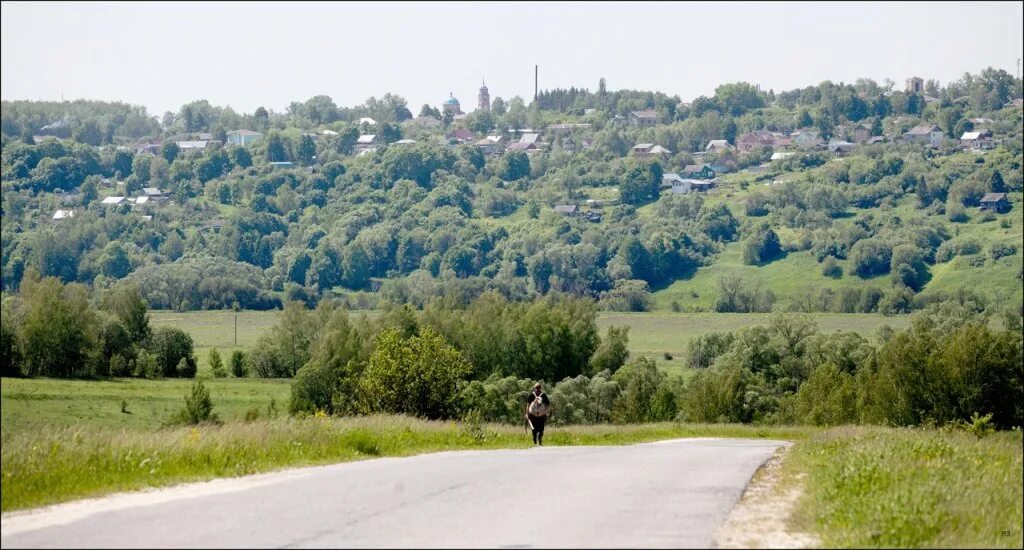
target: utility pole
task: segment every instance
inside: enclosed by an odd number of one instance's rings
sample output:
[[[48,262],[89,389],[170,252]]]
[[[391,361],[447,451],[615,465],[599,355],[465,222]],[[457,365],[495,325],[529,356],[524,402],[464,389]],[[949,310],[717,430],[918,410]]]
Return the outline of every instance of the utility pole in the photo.
[[[237,347],[237,312],[235,312],[234,317],[234,346]]]
[[[538,97],[538,65],[535,65],[535,90],[534,101],[536,101]]]

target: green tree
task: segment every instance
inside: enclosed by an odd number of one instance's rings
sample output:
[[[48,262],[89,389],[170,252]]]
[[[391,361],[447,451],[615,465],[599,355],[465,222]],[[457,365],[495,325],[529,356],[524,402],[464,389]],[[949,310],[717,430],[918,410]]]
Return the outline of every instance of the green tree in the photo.
[[[193,352],[193,342],[191,336],[180,329],[172,327],[159,327],[153,331],[148,350],[154,355],[158,371],[165,377],[174,377],[191,372],[194,376],[196,363]],[[179,374],[178,365],[184,361],[185,367]]]
[[[169,424],[188,424],[195,425],[203,423],[221,423],[218,415],[213,412],[214,404],[208,390],[205,386],[202,379],[196,379],[193,383],[190,393],[184,397],[185,406],[169,420]]]
[[[137,286],[133,283],[123,283],[116,286],[105,294],[102,303],[103,309],[115,315],[127,331],[133,342],[141,344],[147,340],[151,333],[147,305],[141,295]]]
[[[247,374],[247,370],[245,354],[240,350],[233,350],[230,359],[231,374],[237,378],[244,378]]]
[[[375,350],[370,357],[368,366],[359,382],[360,393],[370,411],[407,414],[434,419],[453,417],[458,411],[458,384],[471,372],[472,367],[460,353],[430,328],[426,326],[419,335],[403,340],[397,330],[386,330],[378,335]]]
[[[222,378],[226,377],[227,373],[220,354],[216,348],[211,348],[208,354],[208,362],[215,378]]]
[[[268,133],[266,137],[267,148],[266,153],[268,162],[283,162],[289,160],[288,147],[286,142],[286,138],[275,130]]]
[[[316,146],[311,136],[304,133],[301,137],[295,151],[295,158],[302,164],[307,165],[312,164],[316,156]]]
[[[994,193],[1006,193],[1007,189],[1001,173],[999,170],[995,170],[992,175],[990,182],[990,191]]]
[[[178,157],[180,153],[180,149],[176,142],[169,140],[162,145],[160,151],[161,155],[169,164],[174,162]]]
[[[590,362],[590,373],[597,373],[607,370],[613,374],[626,363],[629,355],[628,342],[629,326],[621,327],[610,326],[607,330],[606,336],[602,340]]]
[[[95,313],[90,309],[85,288],[76,284],[65,286],[58,279],[51,277],[36,281],[30,274],[22,282],[22,298],[24,302],[24,313],[17,335],[23,357],[25,374],[29,376],[44,376],[64,378],[87,375],[91,373],[89,358],[96,343],[95,326]]]
[[[500,176],[506,181],[514,181],[529,176],[531,168],[530,163],[530,159],[524,151],[510,151],[505,154],[502,159],[503,169]]]

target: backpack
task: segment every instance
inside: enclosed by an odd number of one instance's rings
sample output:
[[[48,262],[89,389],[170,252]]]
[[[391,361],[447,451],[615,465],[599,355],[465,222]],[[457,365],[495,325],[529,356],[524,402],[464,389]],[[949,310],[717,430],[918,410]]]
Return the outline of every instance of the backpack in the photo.
[[[538,417],[547,415],[547,406],[543,402],[541,396],[535,396],[535,397],[528,407],[528,413],[533,416]]]

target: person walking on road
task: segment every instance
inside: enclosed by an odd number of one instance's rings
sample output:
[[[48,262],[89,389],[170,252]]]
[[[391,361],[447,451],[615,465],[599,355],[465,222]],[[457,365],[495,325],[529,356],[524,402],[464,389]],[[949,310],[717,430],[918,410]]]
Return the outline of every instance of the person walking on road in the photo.
[[[542,384],[536,383],[532,391],[527,396],[524,415],[532,432],[534,444],[541,446],[543,445],[543,436],[546,419],[550,415],[551,409],[551,405],[548,397],[542,390]]]

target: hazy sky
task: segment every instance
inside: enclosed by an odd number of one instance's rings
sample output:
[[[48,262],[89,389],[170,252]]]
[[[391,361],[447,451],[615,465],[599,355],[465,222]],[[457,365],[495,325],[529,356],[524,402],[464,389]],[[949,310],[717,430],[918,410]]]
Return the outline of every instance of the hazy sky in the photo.
[[[475,108],[480,79],[485,77],[492,96],[533,98],[533,64],[539,64],[540,89],[576,86],[596,90],[599,78],[605,77],[609,89],[659,90],[687,101],[699,95],[711,95],[717,84],[742,80],[779,90],[812,85],[824,80],[852,82],[858,77],[891,78],[899,84],[914,75],[946,82],[991,66],[1016,74],[1016,62],[1024,49],[1024,6],[1021,2],[849,3],[630,3],[592,2],[540,3],[178,3],[59,3],[3,2],[0,92],[3,99],[78,99],[118,100],[145,105],[151,114],[162,114],[196,98],[250,113],[260,104],[275,111],[318,94],[329,94],[339,106],[352,106],[390,91],[406,98],[414,115],[425,101],[438,107],[451,90],[467,112]]]

